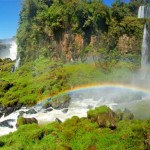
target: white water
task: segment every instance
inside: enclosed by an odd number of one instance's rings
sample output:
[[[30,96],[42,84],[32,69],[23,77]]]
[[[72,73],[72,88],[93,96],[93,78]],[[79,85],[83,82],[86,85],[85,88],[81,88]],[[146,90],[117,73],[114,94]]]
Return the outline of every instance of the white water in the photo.
[[[23,117],[30,118],[34,117],[38,120],[38,124],[42,124],[50,122],[55,121],[56,118],[58,118],[62,121],[64,121],[68,118],[70,118],[73,116],[85,117],[87,116],[87,112],[92,106],[92,108],[97,107],[102,105],[106,105],[115,110],[116,109],[121,108],[121,109],[126,107],[127,108],[134,103],[137,107],[142,101],[143,103],[145,99],[143,99],[144,97],[147,99],[150,98],[150,94],[145,93],[138,91],[130,90],[122,88],[111,88],[107,87],[109,88],[92,89],[75,92],[70,92],[71,100],[70,104],[66,113],[63,113],[62,110],[58,110],[54,109],[52,111],[48,112],[47,113],[45,109],[42,109],[42,103],[37,105],[33,107],[37,112],[36,114],[28,114],[24,113]],[[10,124],[12,124],[14,128],[13,129],[5,127],[0,127],[0,136],[7,134],[8,134],[17,130],[15,126],[16,125],[17,115],[18,117],[20,111],[26,111],[30,109],[31,108],[23,108],[15,112],[4,118],[5,117],[0,118],[0,122],[1,122],[8,119],[12,119],[16,120]],[[139,113],[140,107],[138,111],[134,110],[135,115],[142,112],[140,112]],[[147,111],[145,108],[146,115],[149,109],[149,107],[148,106]],[[149,105],[150,107],[150,102]],[[131,110],[132,112],[132,107]]]
[[[14,40],[11,44],[9,51],[10,51],[10,56],[11,60],[15,60],[17,56],[17,45],[15,41]]]
[[[145,23],[143,35],[142,50],[141,65],[141,72],[144,79],[147,78],[148,74],[149,76],[150,66],[150,33],[147,29],[147,25]]]
[[[15,71],[18,67],[19,69],[20,61],[20,57],[16,60],[15,65]]]
[[[140,6],[139,9],[138,14],[138,18],[150,18],[150,7],[148,6]]]

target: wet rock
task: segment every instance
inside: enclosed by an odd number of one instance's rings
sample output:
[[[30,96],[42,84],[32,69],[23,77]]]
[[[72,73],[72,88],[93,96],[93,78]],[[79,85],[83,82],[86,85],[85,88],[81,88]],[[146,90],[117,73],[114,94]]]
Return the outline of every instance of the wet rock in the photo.
[[[9,115],[15,111],[20,109],[22,106],[21,104],[17,104],[17,105],[10,107],[6,107],[6,106],[2,108],[1,106],[1,112],[4,113],[4,117],[5,117]]]
[[[67,113],[68,111],[68,109],[66,108],[62,110],[63,113]]]
[[[17,104],[15,107],[14,105],[15,109],[15,110],[19,110],[22,106],[22,104],[18,103]]]
[[[22,114],[26,113],[24,111],[20,111],[18,117],[18,118],[22,116],[24,115]]]
[[[45,114],[46,112],[50,112],[54,109],[52,108],[46,108],[48,109],[44,110]]]
[[[56,118],[55,121],[59,123],[63,123],[62,122],[59,118]]]
[[[13,128],[13,125],[10,124],[10,122],[14,122],[16,120],[12,119],[10,119],[0,122],[0,127],[4,127]]]
[[[33,109],[28,109],[30,110],[26,111],[26,114],[36,114],[37,112]]]
[[[0,112],[0,119],[3,115],[4,114]]]
[[[59,110],[64,108],[68,108],[68,107],[70,103],[71,97],[70,98],[69,94],[60,94],[62,95],[58,95],[52,98],[51,101],[48,102],[41,107],[45,109],[51,107],[53,107],[55,109],[59,109]]]
[[[9,115],[15,110],[14,107],[6,107],[4,111],[4,117],[5,117]]]
[[[41,107],[44,109],[46,109],[53,106],[48,102],[48,103],[45,104]]]
[[[17,120],[16,128],[17,127],[18,127],[25,124],[31,124],[35,123],[38,124],[38,120],[37,119],[33,117],[34,118],[29,118],[19,117]]]

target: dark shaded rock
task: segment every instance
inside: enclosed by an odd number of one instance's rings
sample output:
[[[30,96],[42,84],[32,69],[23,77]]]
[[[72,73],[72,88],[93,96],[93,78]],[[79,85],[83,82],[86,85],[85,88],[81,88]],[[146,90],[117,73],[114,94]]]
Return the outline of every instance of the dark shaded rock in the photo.
[[[4,113],[4,117],[8,116],[9,115],[14,111],[15,111],[14,107],[5,107]]]
[[[59,123],[63,123],[62,122],[59,118],[56,118],[55,121]]]
[[[26,114],[36,114],[37,112],[33,109],[28,109],[30,110],[26,111]]]
[[[68,109],[66,108],[62,110],[63,113],[67,113],[68,111]]]
[[[0,127],[4,127],[13,128],[13,127],[10,123],[10,122],[14,122],[16,120],[12,119],[10,119],[0,122]]]
[[[43,112],[51,112],[53,109],[52,108],[48,108]]]
[[[24,115],[22,114],[26,113],[24,111],[20,111],[18,117],[18,118],[22,116]]]
[[[15,111],[20,109],[22,106],[21,104],[16,104],[18,105],[15,105],[11,107],[7,106],[9,107],[4,106],[6,107],[0,107],[2,113],[4,113],[4,117],[8,116],[9,115]]]
[[[4,114],[0,112],[0,119],[3,115]]]
[[[22,104],[18,103],[17,104],[15,107],[14,105],[15,109],[15,110],[19,110],[22,106]]]
[[[18,127],[25,124],[31,124],[35,123],[38,124],[38,120],[35,118],[29,118],[19,117],[17,120],[16,128],[17,127]]]
[[[43,109],[46,109],[53,106],[49,103],[47,103],[42,106]]]

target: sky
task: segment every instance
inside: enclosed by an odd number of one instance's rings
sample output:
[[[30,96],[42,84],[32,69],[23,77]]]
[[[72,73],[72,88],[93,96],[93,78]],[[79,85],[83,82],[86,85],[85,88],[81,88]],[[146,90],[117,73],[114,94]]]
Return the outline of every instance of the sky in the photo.
[[[0,39],[10,38],[16,35],[16,33],[18,26],[19,14],[21,7],[21,0],[0,0]]]
[[[17,29],[18,28],[19,14],[21,7],[21,1],[23,0],[0,0],[0,39],[3,39],[10,38],[16,35]],[[103,1],[106,5],[111,6],[111,4],[112,4],[114,0],[103,0]],[[125,0],[126,2],[129,0]]]

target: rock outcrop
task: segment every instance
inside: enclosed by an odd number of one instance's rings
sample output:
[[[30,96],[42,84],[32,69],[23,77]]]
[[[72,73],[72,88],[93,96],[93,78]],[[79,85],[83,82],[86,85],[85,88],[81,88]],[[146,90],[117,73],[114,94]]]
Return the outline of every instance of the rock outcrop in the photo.
[[[17,120],[16,128],[17,127],[18,127],[25,124],[31,124],[35,123],[38,124],[38,120],[35,118],[29,118],[19,117]]]
[[[55,109],[59,109],[68,108],[71,98],[69,95],[70,94],[62,94],[57,96],[56,96],[52,98],[52,100],[47,102],[47,103],[43,105],[43,108],[46,109],[50,107],[53,107]]]
[[[117,127],[116,122],[117,124],[117,117],[116,113],[112,111],[109,107],[105,106],[99,106],[101,107],[96,107],[93,111],[93,109],[88,111],[87,113],[88,119],[89,119],[93,122],[97,122],[100,128],[101,127],[107,127],[111,129],[115,129]]]

